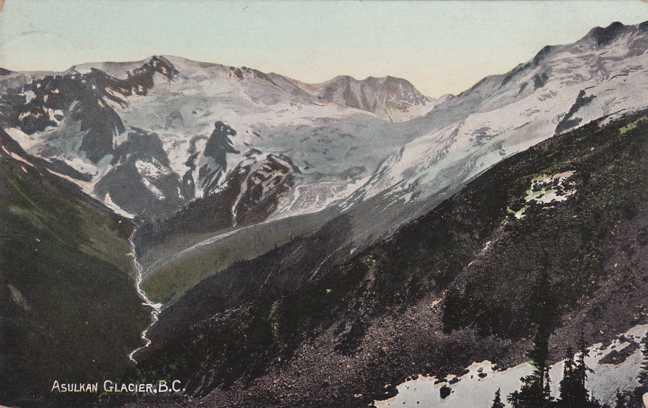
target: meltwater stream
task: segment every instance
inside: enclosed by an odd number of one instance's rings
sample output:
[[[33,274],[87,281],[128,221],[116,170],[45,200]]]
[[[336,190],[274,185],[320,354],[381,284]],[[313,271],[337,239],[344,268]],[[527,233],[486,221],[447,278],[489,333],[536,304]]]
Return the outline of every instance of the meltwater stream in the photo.
[[[142,304],[147,307],[151,308],[151,322],[141,333],[140,337],[144,342],[144,344],[130,352],[128,356],[133,363],[137,364],[137,360],[134,358],[136,353],[150,346],[151,340],[148,336],[148,332],[154,324],[158,321],[160,312],[163,305],[160,303],[156,303],[149,299],[142,288],[143,274],[143,266],[138,262],[134,239],[136,229],[134,229],[129,238],[129,242],[131,249],[130,255],[133,260],[133,264],[135,272],[135,285],[138,296],[143,300]]]

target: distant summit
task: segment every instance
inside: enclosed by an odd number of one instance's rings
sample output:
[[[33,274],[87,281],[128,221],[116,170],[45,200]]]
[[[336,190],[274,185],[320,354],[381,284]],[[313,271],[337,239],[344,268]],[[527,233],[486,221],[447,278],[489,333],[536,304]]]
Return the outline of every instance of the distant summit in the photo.
[[[598,46],[604,46],[609,44],[623,35],[629,33],[637,31],[648,31],[648,22],[645,22],[639,25],[625,25],[618,21],[612,23],[606,27],[600,27],[598,26],[591,29],[588,33],[581,41],[591,41]]]
[[[434,100],[424,95],[405,79],[390,76],[382,77],[369,77],[359,80],[347,75],[342,75],[320,84],[312,85],[309,88],[312,93],[322,100],[375,113],[378,116],[393,122],[398,122],[412,118],[428,111],[435,105]]]

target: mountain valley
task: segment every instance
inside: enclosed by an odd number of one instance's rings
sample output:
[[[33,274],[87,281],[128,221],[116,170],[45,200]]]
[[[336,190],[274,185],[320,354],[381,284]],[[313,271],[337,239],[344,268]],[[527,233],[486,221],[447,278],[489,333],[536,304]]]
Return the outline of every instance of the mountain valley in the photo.
[[[0,72],[0,164],[2,309],[0,403],[12,406],[112,406],[325,407],[462,406],[473,382],[483,391],[485,408],[498,388],[511,392],[528,360],[539,330],[537,305],[549,303],[547,359],[559,371],[568,348],[582,337],[593,350],[589,362],[602,373],[591,377],[591,393],[603,403],[613,404],[616,390],[632,393],[638,388],[640,342],[648,326],[648,310],[642,295],[648,288],[648,184],[648,23],[627,26],[617,22],[593,29],[573,44],[548,46],[507,73],[488,76],[457,96],[426,97],[407,80],[390,76],[358,79],[343,75],[315,85],[277,74],[159,54],[141,61],[79,64],[61,72]],[[86,382],[108,378],[134,381],[180,378],[184,391],[170,397],[54,396],[47,390],[54,378]]]

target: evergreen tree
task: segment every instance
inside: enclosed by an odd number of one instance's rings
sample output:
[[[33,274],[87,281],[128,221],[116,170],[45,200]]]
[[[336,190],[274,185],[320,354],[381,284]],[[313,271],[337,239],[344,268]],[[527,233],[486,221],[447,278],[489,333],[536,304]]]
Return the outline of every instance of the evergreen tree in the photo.
[[[643,361],[641,366],[641,370],[638,377],[639,383],[643,386],[648,386],[648,333],[645,334],[641,341],[641,349],[643,356]]]
[[[501,389],[498,388],[498,389],[495,393],[494,399],[492,404],[491,407],[492,408],[504,408],[505,406],[501,399]]]
[[[522,385],[519,391],[515,391],[509,396],[508,400],[514,408],[544,408],[552,406],[552,399],[550,393],[548,357],[549,351],[549,339],[553,330],[554,316],[554,305],[552,301],[549,282],[548,269],[545,265],[538,278],[531,299],[531,320],[536,329],[533,349],[527,354],[535,370],[531,374],[521,379]]]
[[[553,399],[551,395],[551,382],[549,374],[549,370],[550,366],[545,369],[544,381],[543,396],[543,400],[549,402],[553,401]]]
[[[561,408],[597,408],[603,406],[594,396],[590,397],[590,393],[586,386],[588,373],[592,370],[586,365],[586,358],[589,354],[583,333],[581,332],[579,342],[578,353],[574,354],[573,350],[569,348],[566,355],[563,373],[563,378],[560,383],[560,396],[557,406]]]
[[[586,365],[585,359],[589,354],[584,338],[582,330],[579,340],[579,351],[575,363],[575,381],[576,385],[574,399],[576,406],[581,407],[587,407],[590,400],[589,396],[589,392],[586,387],[587,375],[588,371],[592,371]]]
[[[574,353],[572,348],[568,347],[565,358],[563,373],[563,378],[560,382],[559,401],[558,405],[562,408],[571,408],[575,407],[575,396],[576,392],[575,369]]]

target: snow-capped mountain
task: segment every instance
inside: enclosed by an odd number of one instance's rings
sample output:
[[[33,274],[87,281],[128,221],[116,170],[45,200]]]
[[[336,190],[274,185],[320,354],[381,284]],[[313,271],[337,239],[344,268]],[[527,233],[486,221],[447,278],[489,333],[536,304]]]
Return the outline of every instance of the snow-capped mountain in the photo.
[[[392,110],[411,115],[431,107],[431,102],[405,80],[390,78],[358,81],[360,95],[354,98],[345,91],[338,97],[334,81],[321,85],[309,85],[275,74],[268,74],[252,69],[196,62],[176,57],[156,56],[144,61],[124,63],[101,63],[77,65],[62,73],[8,74],[0,79],[5,90],[2,126],[31,153],[60,164],[64,176],[71,177],[89,193],[124,213],[155,216],[172,213],[190,200],[218,193],[235,177],[233,170],[247,167],[264,168],[263,176],[248,177],[245,182],[258,184],[264,198],[273,201],[272,209],[282,215],[316,211],[346,196],[367,179],[382,159],[405,141],[407,136],[384,127],[383,115]],[[278,189],[268,181],[286,177],[289,172],[291,182]],[[252,194],[256,189],[244,187],[241,194]],[[248,197],[236,200],[234,205],[252,200]],[[276,167],[279,156],[284,163]]]
[[[602,117],[611,118],[648,106],[648,98],[642,89],[647,84],[648,23],[629,27],[615,22],[606,28],[595,28],[574,44],[545,47],[531,60],[504,74],[488,76],[464,93],[431,101],[406,81],[391,77],[360,80],[342,76],[321,84],[307,84],[273,73],[192,61],[177,57],[153,57],[144,61],[124,63],[107,62],[77,65],[62,73],[8,73],[0,78],[4,88],[1,124],[28,151],[57,165],[58,174],[69,178],[112,207],[127,214],[166,218],[193,200],[220,195],[209,207],[228,216],[227,226],[313,212],[333,206],[337,212],[353,209],[355,242],[370,236],[376,238],[426,211],[492,165],[543,140]],[[369,215],[378,209],[383,215],[378,221]],[[397,122],[417,113],[425,114],[403,122]]]
[[[338,76],[328,81],[316,85],[300,84],[301,88],[316,96],[321,100],[372,112],[378,116],[393,122],[405,121],[429,112],[434,106],[447,97],[443,97],[438,100],[434,100],[422,94],[407,80],[390,76],[378,78],[374,77],[368,77],[363,80],[358,80],[349,76]]]
[[[380,197],[385,206],[411,204],[399,212],[400,221],[414,217],[431,206],[439,202],[432,197],[443,191],[456,190],[462,185],[494,164],[543,140],[603,117],[610,119],[648,106],[648,27],[648,23],[631,26],[614,23],[605,28],[596,27],[574,44],[545,47],[531,60],[516,67],[506,74],[488,76],[468,90],[439,104],[424,117],[410,122],[421,124],[422,133],[384,161],[368,183],[354,193],[345,205],[349,207],[372,197]],[[393,228],[392,219],[388,224]]]
[[[648,95],[642,90],[648,83],[648,24],[628,26],[615,22],[606,28],[595,28],[574,44],[545,47],[531,60],[503,74],[486,77],[466,92],[434,101],[422,95],[406,81],[391,77],[360,80],[342,76],[321,84],[306,84],[277,74],[188,60],[177,57],[155,57],[139,62],[82,64],[58,74],[31,73],[20,76],[14,72],[0,77],[0,85],[11,78],[12,86],[3,95],[3,128],[30,153],[47,159],[59,174],[70,179],[118,211],[159,219],[169,217],[194,200],[208,200],[190,207],[171,223],[185,226],[190,219],[202,233],[332,208],[331,214],[347,211],[354,224],[352,239],[359,247],[370,237],[376,239],[430,209],[492,165],[543,140],[605,116],[611,118],[648,106]],[[403,122],[392,122],[400,106],[429,113]]]

